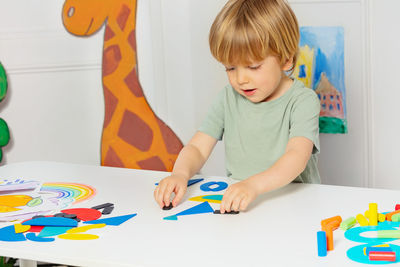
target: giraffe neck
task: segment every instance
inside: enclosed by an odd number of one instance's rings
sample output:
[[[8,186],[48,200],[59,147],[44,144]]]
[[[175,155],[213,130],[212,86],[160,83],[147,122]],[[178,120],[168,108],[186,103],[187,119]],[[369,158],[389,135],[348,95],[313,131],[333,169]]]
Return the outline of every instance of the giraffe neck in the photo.
[[[171,171],[177,156],[183,145],[173,131],[162,121],[158,118],[149,105],[144,95],[137,76],[136,45],[135,30],[136,0],[120,0],[121,5],[116,6],[108,18],[104,35],[103,70],[102,76],[105,101],[105,118],[103,127],[102,146],[102,165]],[[118,0],[108,0],[115,4]]]
[[[129,108],[142,112],[147,109],[152,113],[151,109],[146,107],[148,105],[143,93],[137,74],[136,45],[135,25],[136,23],[136,0],[125,0],[113,10],[112,14],[108,17],[104,37],[104,41],[102,74],[103,80],[105,101],[106,115],[104,127],[106,127],[111,119],[109,115],[113,114],[115,109],[120,105],[124,105],[125,101],[130,101]]]

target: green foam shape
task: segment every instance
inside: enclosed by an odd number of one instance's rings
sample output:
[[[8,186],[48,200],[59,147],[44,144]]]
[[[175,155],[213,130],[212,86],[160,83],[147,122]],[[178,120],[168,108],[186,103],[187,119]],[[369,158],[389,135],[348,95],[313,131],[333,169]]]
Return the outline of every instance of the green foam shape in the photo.
[[[341,222],[340,227],[340,229],[345,230],[347,230],[354,226],[357,222],[356,218],[355,217],[351,217]]]
[[[380,238],[400,238],[400,230],[379,230],[381,231],[377,231],[377,237]]]
[[[400,213],[396,213],[398,214],[394,214],[391,218],[392,221],[395,222],[399,222],[400,220]]]

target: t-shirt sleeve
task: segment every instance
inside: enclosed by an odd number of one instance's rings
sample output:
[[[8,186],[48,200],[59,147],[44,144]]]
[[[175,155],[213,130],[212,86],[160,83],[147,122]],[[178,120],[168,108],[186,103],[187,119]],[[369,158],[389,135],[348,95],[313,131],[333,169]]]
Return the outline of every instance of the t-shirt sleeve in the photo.
[[[309,139],[314,143],[313,154],[320,152],[319,135],[319,124],[320,102],[315,92],[310,89],[309,93],[304,94],[299,97],[293,107],[291,115],[290,129],[289,138],[301,136]]]
[[[200,127],[198,130],[209,135],[217,139],[218,140],[222,140],[223,135],[224,131],[224,122],[225,124],[224,114],[225,92],[226,88],[220,92],[214,100],[209,109],[207,114]]]

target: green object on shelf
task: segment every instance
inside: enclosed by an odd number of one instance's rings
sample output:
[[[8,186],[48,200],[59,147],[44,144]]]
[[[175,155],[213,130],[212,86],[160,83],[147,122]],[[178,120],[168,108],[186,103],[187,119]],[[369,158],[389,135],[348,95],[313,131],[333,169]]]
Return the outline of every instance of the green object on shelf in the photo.
[[[3,67],[1,63],[0,64],[0,101],[2,101],[4,99],[7,92],[8,83],[7,82],[7,78],[4,67]]]
[[[10,137],[9,129],[7,124],[4,120],[0,118],[0,161],[1,163],[3,157],[3,153],[1,148],[5,146],[9,143]],[[5,98],[7,91],[8,84],[5,70],[2,64],[0,62],[0,102]]]
[[[10,138],[9,131],[8,127],[6,123],[3,119],[0,118],[0,147],[3,147],[7,145],[9,141]]]

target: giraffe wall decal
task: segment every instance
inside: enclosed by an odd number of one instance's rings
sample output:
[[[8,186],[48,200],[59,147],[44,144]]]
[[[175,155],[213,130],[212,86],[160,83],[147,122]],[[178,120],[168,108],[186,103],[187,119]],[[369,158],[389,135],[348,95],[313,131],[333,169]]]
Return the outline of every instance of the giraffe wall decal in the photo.
[[[136,38],[135,32],[137,0],[66,0],[63,7],[62,16],[65,28],[72,34],[78,36],[89,36],[95,33],[105,25],[102,67],[102,78],[105,103],[105,114],[101,145],[101,165],[108,166],[134,168],[167,171],[171,171],[178,154],[183,147],[182,143],[176,135],[163,121],[158,118],[149,105],[142,90],[137,74]]]

